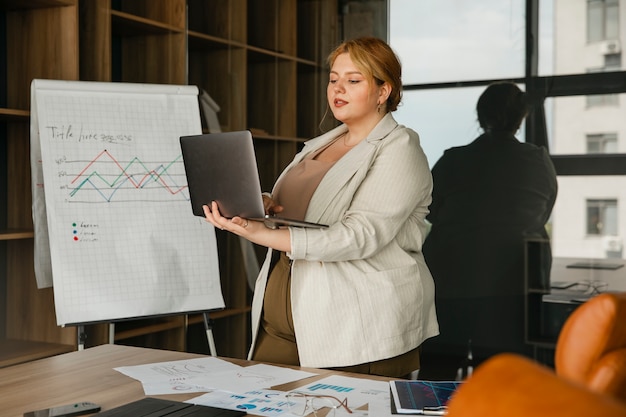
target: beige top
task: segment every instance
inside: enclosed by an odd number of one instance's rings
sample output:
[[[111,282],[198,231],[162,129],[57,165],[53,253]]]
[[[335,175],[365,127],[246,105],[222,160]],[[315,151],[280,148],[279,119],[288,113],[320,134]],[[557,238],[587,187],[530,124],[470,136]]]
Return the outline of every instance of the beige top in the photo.
[[[276,185],[273,195],[276,203],[283,206],[283,210],[280,214],[281,217],[297,220],[304,220],[309,203],[312,196],[322,179],[336,162],[329,162],[321,161],[314,159],[327,148],[323,148],[304,159],[287,172],[281,180]]]

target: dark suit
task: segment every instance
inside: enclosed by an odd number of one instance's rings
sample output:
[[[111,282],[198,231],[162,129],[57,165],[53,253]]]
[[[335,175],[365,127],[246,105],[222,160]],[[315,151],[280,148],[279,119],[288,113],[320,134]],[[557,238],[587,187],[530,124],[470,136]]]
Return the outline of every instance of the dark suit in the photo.
[[[425,345],[425,349],[462,355],[466,352],[469,338],[476,356],[487,356],[500,351],[525,352],[523,303],[524,283],[524,237],[548,238],[545,228],[557,196],[557,183],[555,169],[545,148],[520,142],[509,132],[484,133],[469,145],[448,149],[433,168],[433,200],[427,218],[433,225],[424,245],[424,255],[436,283],[436,303],[441,335]]]

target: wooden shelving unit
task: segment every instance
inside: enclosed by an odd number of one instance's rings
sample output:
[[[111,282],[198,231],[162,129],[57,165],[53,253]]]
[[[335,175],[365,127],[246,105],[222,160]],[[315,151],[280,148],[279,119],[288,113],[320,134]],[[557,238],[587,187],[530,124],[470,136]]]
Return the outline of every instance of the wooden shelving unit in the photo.
[[[0,301],[0,367],[76,349],[77,333],[75,327],[61,328],[56,325],[52,289],[37,289],[33,269],[33,235],[31,203],[29,129],[30,125],[30,83],[34,78],[115,82],[192,84],[207,92],[220,105],[219,120],[223,131],[247,129],[263,133],[255,135],[263,188],[269,189],[279,172],[289,162],[304,140],[320,133],[320,129],[333,124],[321,124],[326,106],[325,89],[327,74],[324,59],[338,40],[338,5],[336,0],[9,0],[0,5],[0,67],[0,92],[0,161],[6,169],[0,171],[0,288]],[[244,358],[250,343],[249,314],[251,295],[243,270],[238,240],[218,230],[217,235],[225,310],[211,313],[218,354]],[[190,332],[203,331],[202,315],[190,314],[119,322],[115,324],[115,342],[168,349],[187,350]],[[105,324],[86,325],[86,347],[107,342],[109,327]]]

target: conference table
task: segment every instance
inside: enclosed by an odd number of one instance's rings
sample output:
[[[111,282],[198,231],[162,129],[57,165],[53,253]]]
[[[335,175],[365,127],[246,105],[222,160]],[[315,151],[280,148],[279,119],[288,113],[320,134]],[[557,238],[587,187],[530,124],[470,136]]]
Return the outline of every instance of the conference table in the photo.
[[[110,344],[106,344],[0,369],[0,417],[22,417],[25,412],[84,401],[93,402],[100,405],[102,412],[146,397],[141,382],[118,372],[113,368],[206,357],[198,354]],[[284,391],[289,391],[318,379],[322,379],[331,375],[340,375],[386,381],[388,378],[366,375],[353,374],[328,370],[305,368],[294,368],[315,373],[315,376],[281,385],[272,388]],[[180,401],[186,401],[201,394],[183,393],[181,394],[155,395],[151,397]],[[254,365],[255,362],[237,359],[221,358],[242,366]]]
[[[553,363],[556,345],[561,329],[571,314],[582,304],[597,294],[604,292],[626,292],[626,259],[616,258],[553,257],[548,281],[543,283],[542,276],[532,265],[536,266],[540,262],[527,263],[526,289],[527,295],[526,320],[525,324],[526,340],[534,349],[534,358],[548,364]],[[541,245],[550,244],[545,241],[534,241],[530,240],[526,243],[530,249],[535,245]],[[540,251],[534,250],[535,255]]]
[[[586,283],[598,286],[597,290],[601,292],[608,291],[621,292],[626,291],[626,260],[606,258],[601,259],[562,257],[554,257],[552,263],[550,279],[551,283],[559,282],[582,283]]]

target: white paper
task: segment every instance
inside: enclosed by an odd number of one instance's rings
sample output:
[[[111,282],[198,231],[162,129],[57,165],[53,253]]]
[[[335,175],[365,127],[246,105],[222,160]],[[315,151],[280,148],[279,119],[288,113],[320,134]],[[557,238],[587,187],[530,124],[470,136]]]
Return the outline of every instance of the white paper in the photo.
[[[234,392],[241,392],[259,389],[264,389],[317,375],[309,372],[276,366],[261,364],[257,364],[251,366],[243,367],[236,370],[230,370],[218,373],[214,373],[209,375],[203,375],[193,379],[195,384],[222,390]]]
[[[255,390],[247,392],[235,393],[226,391],[216,390],[198,397],[185,401],[193,404],[209,406],[234,410],[246,411],[247,413],[262,416],[292,416],[289,412],[289,402],[285,396],[285,392],[269,390]]]
[[[210,357],[193,359],[164,362],[141,365],[113,368],[117,371],[125,375],[142,382],[143,388],[146,395],[154,395],[196,392],[207,392],[214,388],[195,383],[196,378],[214,374],[218,374],[225,371],[237,371],[243,367],[221,359]]]
[[[205,392],[215,390],[225,390],[233,392],[241,392],[262,389],[295,381],[318,375],[314,373],[277,366],[260,364],[243,367],[215,357],[207,357],[188,360],[183,360],[114,368],[118,372],[142,382],[146,395],[170,394],[184,392]]]
[[[202,91],[200,95],[200,102],[202,106],[202,109],[207,126],[210,133],[217,133],[221,132],[221,128],[217,114],[220,110],[219,105],[210,97],[206,91]]]
[[[290,417],[294,416],[290,411],[290,404],[295,404],[293,398],[288,398],[286,392],[271,390],[254,390],[241,393],[236,393],[218,390],[203,395],[186,401],[186,402],[194,404],[210,406],[235,410],[245,411],[249,414],[271,417],[275,416]],[[368,413],[368,410],[354,410],[350,414],[342,408],[335,409],[335,417],[365,417],[369,415],[378,417],[378,415]],[[311,413],[306,415],[314,416]]]
[[[45,203],[45,197],[43,183],[43,173],[41,157],[41,149],[39,135],[39,121],[35,103],[36,101],[34,83],[31,87],[31,102],[32,104],[30,122],[31,181],[32,197],[32,213],[34,232],[34,270],[38,289],[47,288],[53,286],[52,277],[52,268],[50,256],[50,251],[47,218]]]
[[[384,381],[379,381],[363,378],[358,378],[333,375],[328,377],[321,379],[298,388],[296,391],[314,394],[331,395],[341,400],[348,398],[348,406],[352,409],[356,409],[372,402],[379,404],[386,402],[389,406],[389,383]]]
[[[57,319],[59,325],[218,309],[225,307],[221,292],[214,228],[201,219],[192,215],[179,141],[180,136],[202,133],[196,87],[121,83],[101,83],[43,80],[34,80],[32,108],[39,126],[32,128],[33,213],[35,217],[36,272],[39,287],[53,284]],[[49,249],[51,268],[46,262]]]
[[[293,390],[314,395],[332,395],[341,401],[347,398],[348,405],[354,413],[348,413],[342,408],[335,409],[335,417],[349,416],[354,417],[371,416],[382,417],[390,415],[390,404],[389,383],[384,381],[377,381],[369,379],[348,377],[333,375],[304,385]],[[257,390],[228,392],[219,389],[187,401],[191,403],[238,410],[244,410],[252,414],[264,416],[293,416],[289,411],[289,403],[295,401],[304,401],[304,399],[296,400],[286,397],[287,392],[264,390]]]

